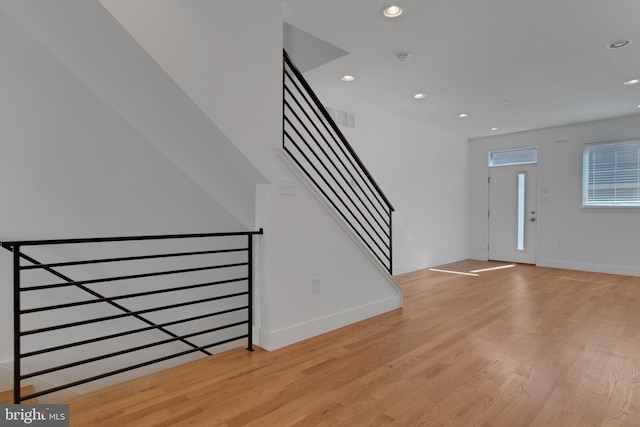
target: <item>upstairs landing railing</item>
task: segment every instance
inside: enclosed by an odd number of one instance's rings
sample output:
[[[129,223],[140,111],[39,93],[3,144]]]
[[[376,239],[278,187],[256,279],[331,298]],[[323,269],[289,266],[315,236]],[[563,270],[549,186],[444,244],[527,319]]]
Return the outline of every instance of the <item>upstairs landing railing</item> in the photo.
[[[391,275],[393,266],[392,245],[392,219],[393,207],[370,173],[286,52],[283,51],[283,149],[359,238],[372,254]]]
[[[261,231],[30,241],[2,241],[2,246],[13,253],[14,317],[14,403],[31,399],[193,353],[211,354],[208,349],[239,340],[247,340],[247,350],[253,351],[253,238]],[[54,374],[66,381],[62,384],[27,395],[21,395],[22,383],[28,379]]]

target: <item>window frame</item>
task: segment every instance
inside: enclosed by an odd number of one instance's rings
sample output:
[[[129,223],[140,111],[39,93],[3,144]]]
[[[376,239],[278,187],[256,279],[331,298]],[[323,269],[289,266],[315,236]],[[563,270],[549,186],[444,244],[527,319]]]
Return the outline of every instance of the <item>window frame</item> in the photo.
[[[590,164],[588,156],[592,153],[593,147],[601,147],[609,145],[614,145],[633,144],[637,145],[640,151],[640,138],[635,138],[631,139],[617,140],[588,143],[584,145],[582,156],[582,181],[581,210],[587,211],[591,210],[596,211],[640,211],[640,194],[634,202],[638,204],[597,204],[589,203],[589,195],[590,171],[589,166]],[[640,184],[640,176],[638,181]]]
[[[492,150],[488,152],[488,167],[491,168],[507,166],[521,165],[534,164],[538,164],[539,158],[539,146],[530,146],[528,147],[519,147],[506,149]],[[530,151],[535,153],[535,160],[525,160],[515,161],[507,163],[496,164],[492,164],[492,158],[494,154],[498,154],[512,152],[523,152],[525,151]]]

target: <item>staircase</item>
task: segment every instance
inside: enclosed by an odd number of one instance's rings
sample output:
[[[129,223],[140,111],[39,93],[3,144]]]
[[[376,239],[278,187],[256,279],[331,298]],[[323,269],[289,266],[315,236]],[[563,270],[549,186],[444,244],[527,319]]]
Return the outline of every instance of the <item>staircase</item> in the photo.
[[[21,35],[20,41],[30,49],[17,56],[27,58],[25,68],[33,61],[32,57],[48,65],[37,69],[44,70],[54,69],[60,71],[52,74],[60,79],[52,79],[51,87],[68,87],[57,83],[63,81],[83,96],[71,111],[80,110],[100,113],[100,121],[95,117],[97,123],[116,130],[120,129],[118,125],[126,125],[127,132],[136,133],[131,137],[142,142],[156,144],[159,151],[163,154],[195,181],[232,213],[241,212],[246,214],[237,214],[242,223],[252,225],[256,223],[252,218],[255,185],[267,182],[245,158],[245,167],[238,167],[236,162],[229,162],[229,152],[233,151],[233,158],[239,158],[241,153],[233,147],[233,142],[223,135],[223,128],[217,129],[218,120],[224,124],[225,120],[217,118],[215,111],[202,111],[191,99],[194,93],[183,94],[175,83],[181,79],[171,77],[158,67],[158,63],[125,33],[121,25],[115,22],[99,3],[88,2],[82,5],[82,10],[91,13],[76,13],[78,5],[74,5],[74,14],[67,14],[65,8],[45,5],[29,6],[13,2],[11,17],[25,30],[18,28],[11,30]],[[300,308],[290,316],[274,316],[273,312],[284,313],[283,304],[275,305],[262,313],[266,327],[261,330],[263,341],[276,348],[334,328],[394,309],[401,305],[401,292],[391,288],[384,282],[391,279],[392,264],[391,247],[391,214],[393,208],[339,131],[335,125],[323,119],[315,124],[324,134],[329,144],[323,147],[327,159],[314,161],[305,165],[304,156],[316,156],[306,149],[298,150],[292,143],[305,148],[305,143],[297,139],[295,128],[287,127],[286,132],[291,138],[282,147],[291,157],[292,161],[305,167],[307,176],[314,177],[312,164],[316,167],[323,162],[330,170],[325,182],[320,178],[319,192],[336,207],[336,211],[352,229],[381,268],[375,269],[356,247],[350,247],[339,253],[327,245],[321,248],[321,255],[332,255],[331,259],[358,261],[348,268],[339,268],[319,257],[318,266],[305,267],[294,277],[277,277],[264,287],[273,295],[284,291],[300,289],[299,285],[315,274],[312,269],[319,268],[324,275],[343,285],[342,280],[336,277],[346,271],[356,278],[364,277],[362,273],[371,271],[373,277],[353,283],[355,291],[343,292],[344,286],[334,286],[338,291],[333,296],[323,289],[324,295],[312,294],[311,290],[296,301]],[[76,313],[80,313],[102,317],[125,315],[133,325],[122,327],[122,332],[137,330],[141,333],[159,335],[157,341],[172,340],[167,345],[179,347],[175,353],[190,352],[205,354],[208,344],[223,342],[226,338],[206,341],[197,336],[183,337],[199,331],[174,332],[182,327],[175,318],[164,319],[153,312],[139,313],[147,307],[139,307],[134,297],[125,293],[111,293],[111,289],[120,286],[115,279],[101,289],[103,285],[92,281],[100,277],[113,279],[118,277],[125,282],[134,279],[130,276],[140,273],[128,271],[120,272],[116,269],[93,268],[90,264],[72,265],[67,263],[77,260],[86,261],[84,252],[64,249],[63,255],[74,255],[70,257],[49,254],[42,245],[32,251],[26,251],[38,262],[32,263],[23,258],[22,267],[29,267],[20,274],[35,274],[46,279],[35,283],[23,282],[24,286],[52,286],[44,291],[68,290],[71,299],[58,298],[48,301],[35,298],[29,302],[30,296],[38,292],[34,290],[23,293],[23,309],[30,311],[22,314],[28,318],[18,333],[30,333],[22,337],[23,343],[21,351],[29,354],[21,372],[17,369],[19,377],[23,377],[17,387],[24,402],[30,402],[29,396],[38,395],[46,390],[39,383],[35,383],[37,391],[28,388],[25,394],[21,385],[30,383],[37,378],[28,379],[37,374],[54,377],[49,383],[53,388],[66,387],[79,388],[78,382],[87,379],[96,379],[96,383],[101,382],[104,374],[118,375],[118,380],[124,375],[123,368],[109,365],[94,369],[93,364],[109,363],[104,356],[122,352],[150,344],[130,342],[128,346],[113,348],[108,341],[94,342],[97,338],[107,338],[115,340],[128,340],[127,336],[114,336],[121,331],[105,331],[93,337],[88,335],[77,336],[62,329],[44,329],[61,326],[65,322],[77,322]],[[71,230],[73,234],[83,236],[87,234],[83,227],[106,220],[111,211],[105,202],[104,211],[96,212],[97,216],[87,218],[81,217],[77,228],[73,222],[76,217],[72,215],[69,220],[48,220],[47,213],[57,208],[64,212],[72,212],[76,202],[83,205],[91,204],[82,198],[90,195],[79,192],[79,197],[70,199],[72,203],[65,205],[67,199],[53,200],[52,207],[39,202],[34,204],[34,218],[38,219],[38,228],[30,230],[27,219],[8,224],[4,237],[19,238],[46,235],[49,224],[62,225],[58,230]],[[51,142],[35,134],[26,146],[41,147],[60,152],[57,145],[69,138],[80,147],[85,147],[82,136],[61,130],[56,140]],[[296,259],[301,251],[293,244],[281,253],[271,252],[267,272],[282,272],[290,263],[290,258]],[[268,83],[280,77],[278,64],[280,57],[272,57],[272,67],[263,68],[274,70],[265,83],[261,57],[249,63],[248,69],[256,68],[259,73],[256,86],[275,86]],[[276,182],[280,176],[287,178],[288,171],[281,171],[282,166],[276,154],[275,159],[269,159],[260,165],[262,170],[273,172],[268,182]],[[125,192],[121,198],[113,196],[105,200],[97,192],[91,195],[91,201],[95,200],[97,207],[107,200],[115,212],[121,210],[116,207],[136,192]],[[15,206],[23,206],[23,201],[39,195],[40,186],[32,185],[28,179],[20,189],[25,191],[25,196],[15,196]],[[272,126],[267,135],[254,138],[236,138],[241,141],[254,139],[273,147],[279,143],[279,126]],[[273,204],[277,209],[262,206],[269,219],[272,212],[289,214],[294,209],[289,209],[275,197],[270,197],[264,205]],[[74,316],[61,316],[52,324],[35,324],[49,317],[46,307],[66,313],[74,312]],[[264,104],[271,111],[277,111],[273,106],[280,102],[279,91],[267,91]],[[66,371],[66,364],[81,362],[76,368],[82,371],[81,379],[59,374]],[[75,113],[68,123],[65,117],[55,119],[65,119],[55,123],[55,129],[72,129],[77,119]],[[41,343],[36,342],[38,328],[44,333],[56,333],[56,339],[49,339]],[[282,221],[272,221],[277,229],[269,231],[272,236],[289,231]],[[87,160],[93,160],[89,155],[83,156],[84,150],[79,150],[80,155],[68,163],[88,165]],[[212,40],[236,39],[227,36],[203,38],[207,44],[219,45],[224,49],[228,48],[228,43],[211,43]],[[133,173],[121,175],[119,171],[116,182],[126,183],[139,176]],[[54,95],[56,109],[66,111],[69,104],[62,95],[58,101]],[[111,196],[115,195],[120,186],[100,182]],[[210,61],[217,67],[236,73],[239,68],[235,63],[228,67],[219,67],[218,61]],[[313,238],[327,234],[321,226],[309,233]],[[109,133],[109,138],[120,139],[120,133],[100,132],[102,127],[96,127],[95,137],[100,133]],[[251,327],[235,336],[250,341]],[[322,220],[326,219],[338,235],[341,231],[324,212]],[[204,73],[209,80],[226,82],[214,73]],[[234,97],[239,104],[250,104],[243,100],[244,89]],[[280,25],[280,4],[271,16]],[[240,27],[234,24],[228,35],[243,33]],[[259,53],[254,39],[246,46],[251,48],[253,53]],[[253,154],[256,159],[263,159],[263,151],[262,147]],[[85,354],[81,351],[76,351],[86,345],[94,354]],[[275,116],[269,118],[270,123],[279,123],[278,111]],[[150,150],[140,151],[140,160],[144,159],[143,154],[156,154]],[[231,321],[231,323],[245,322],[251,325],[251,318]],[[117,258],[123,256],[105,253],[102,258]],[[304,95],[310,97],[312,104],[320,105],[314,95]],[[243,15],[247,12],[230,2],[229,7],[237,8]],[[47,362],[46,366],[30,362],[37,359]],[[289,123],[294,123],[297,130],[303,132],[289,114]],[[383,290],[377,293],[372,291],[372,283]],[[127,292],[140,294],[149,290],[138,289]],[[68,357],[49,357],[58,351]],[[243,183],[241,192],[231,184]],[[135,361],[128,366],[138,367],[143,361]],[[243,295],[237,295],[238,299],[251,297],[242,290]],[[7,280],[6,291],[11,292],[11,281]],[[172,189],[177,193],[183,186],[167,189],[170,194]],[[198,81],[191,87],[181,81],[187,89],[199,86]],[[307,203],[303,208],[316,208],[315,204]],[[222,28],[221,24],[212,27],[207,19],[206,27]],[[106,143],[102,144],[102,138],[96,146],[111,147]],[[296,101],[287,98],[288,105],[294,106]],[[153,347],[152,356],[159,360],[162,355],[156,355]],[[161,187],[152,182],[151,191]],[[213,165],[206,160],[210,157],[217,162]],[[236,78],[246,87],[245,78]],[[322,159],[324,155],[321,150],[315,152]],[[147,219],[142,208],[139,217]],[[241,127],[250,128],[243,119]],[[146,179],[148,170],[143,167],[145,174],[140,175]],[[161,329],[168,330],[182,339],[167,333]],[[58,182],[52,178],[51,183],[53,188]],[[131,306],[127,301],[124,296],[132,298]],[[299,74],[289,68],[289,75]],[[38,264],[48,264],[49,271]],[[344,294],[354,297],[345,301]],[[92,300],[95,304],[79,305]],[[224,104],[225,111],[234,109]],[[326,118],[326,111],[317,113]],[[253,315],[250,309],[245,309],[249,316]],[[217,184],[209,187],[202,182]],[[134,352],[117,356],[128,357]],[[241,57],[256,57],[245,53]],[[42,80],[39,75],[35,75],[34,80]],[[382,269],[387,272],[382,275],[377,273]],[[193,318],[201,313],[189,313]],[[272,50],[259,48],[263,51],[272,53]],[[187,342],[200,341],[192,346]],[[53,198],[41,197],[45,202]],[[96,277],[96,272],[107,273]],[[5,302],[10,310],[10,299]],[[102,115],[110,119],[103,122]],[[159,226],[151,231],[163,230]],[[93,115],[86,114],[88,118],[94,119]],[[207,283],[193,281],[197,285]],[[122,185],[122,190],[127,190],[126,185]],[[197,140],[203,144],[194,145]],[[186,312],[192,306],[185,306]],[[224,21],[232,22],[225,16]],[[65,369],[55,370],[64,365]],[[254,62],[261,67],[253,67]],[[246,203],[250,208],[242,208]],[[174,303],[168,302],[163,305],[170,305]],[[198,105],[207,105],[205,101]],[[149,174],[148,179],[156,175]],[[195,226],[190,229],[202,229]],[[23,229],[29,232],[23,235]],[[22,64],[17,69],[22,71]],[[238,206],[228,200],[237,202]],[[34,37],[32,42],[28,36]],[[253,197],[245,197],[248,193]],[[208,53],[211,46],[207,46]],[[94,181],[87,181],[87,185]]]
[[[392,241],[392,214],[394,209],[386,196],[329,114],[286,51],[283,51],[283,148],[289,157],[315,187],[375,259],[391,274],[393,270]]]

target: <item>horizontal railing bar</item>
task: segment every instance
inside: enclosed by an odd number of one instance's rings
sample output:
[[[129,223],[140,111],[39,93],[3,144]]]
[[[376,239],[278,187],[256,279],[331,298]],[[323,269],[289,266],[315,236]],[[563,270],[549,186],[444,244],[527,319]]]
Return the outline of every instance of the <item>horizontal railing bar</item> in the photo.
[[[31,394],[21,397],[21,401],[32,399],[43,395],[52,393],[83,384],[105,378],[153,364],[172,359],[178,357],[193,353],[197,351],[203,351],[209,348],[221,345],[248,337],[248,335],[247,334],[227,339],[211,344],[184,351],[171,355],[166,356],[142,363],[119,369],[102,374],[69,383]]]
[[[130,312],[98,318],[47,327],[20,332],[20,336],[24,336],[31,335],[78,326],[106,321],[153,312],[171,309],[190,305],[236,297],[248,294],[248,290],[244,292],[242,292],[213,297],[174,304],[137,311]]]
[[[155,325],[155,323],[137,314],[133,314],[129,309],[113,301],[107,301],[108,304],[126,313],[133,315],[134,318],[143,322],[151,326]],[[19,248],[14,248],[6,247],[4,248],[10,251],[17,251],[20,257],[34,264],[41,264],[39,261],[19,251]],[[73,280],[67,276],[53,269],[48,267],[45,271],[68,282],[73,282]],[[97,298],[103,298],[103,295],[83,285],[77,285],[78,288],[92,295]],[[168,335],[175,337],[176,335],[166,329],[160,328],[158,330]],[[197,348],[194,344],[187,341],[183,340],[185,344],[193,348]],[[207,355],[212,355],[205,350],[201,351]],[[18,295],[17,288],[13,291]],[[14,272],[14,274],[19,274],[19,270]],[[17,319],[21,319],[19,315]]]
[[[53,269],[80,265],[214,254],[227,253],[249,252],[253,235],[263,234],[262,228],[258,232],[213,233],[96,238],[11,241],[0,242],[0,246],[10,250],[34,264],[26,266],[14,261],[14,274],[19,274],[20,270],[44,270],[68,282],[21,288],[18,280],[15,289],[16,296],[25,291],[75,286],[97,297],[93,300],[79,301],[45,307],[37,307],[23,310],[17,305],[16,316],[52,310],[106,302],[127,312],[119,314],[25,331],[15,330],[14,341],[20,343],[20,337],[88,324],[129,317],[145,321],[148,326],[132,330],[55,346],[47,349],[41,349],[22,354],[18,348],[16,358],[18,368],[20,359],[107,340],[155,330],[169,334],[171,338],[110,352],[86,359],[53,367],[41,366],[41,370],[21,375],[21,370],[17,368],[13,387],[19,390],[21,381],[31,378],[137,352],[144,358],[148,349],[182,341],[193,348],[111,371],[24,396],[14,392],[15,399],[20,402],[57,391],[149,365],[200,351],[210,355],[205,349],[242,339],[248,339],[251,348],[251,318],[218,326],[179,336],[163,328],[243,310],[251,310],[251,300],[247,305],[158,324],[152,323],[139,315],[220,300],[243,297],[251,294],[251,282],[247,291],[194,300],[135,311],[127,310],[113,301],[172,292],[250,280],[251,256],[247,262],[232,263],[137,274],[86,280],[74,281]],[[164,253],[58,262],[45,264],[23,255],[20,251],[20,246],[28,246],[85,243],[116,242],[207,237],[221,237],[226,236],[249,236],[249,247],[199,251]],[[105,297],[83,285],[90,284],[203,271],[248,266],[250,276],[176,287],[172,289],[162,289]],[[247,326],[250,330],[240,335],[201,346],[190,343],[185,339],[226,330],[230,333],[237,332],[230,329]]]
[[[47,353],[98,342],[143,332],[184,323],[230,313],[248,309],[248,305],[225,310],[218,312],[206,314],[164,323],[152,326],[131,330],[121,332],[95,338],[61,345],[29,352],[21,354],[21,358],[25,358]]]
[[[1,246],[23,246],[46,245],[68,244],[85,243],[113,242],[151,240],[179,239],[192,238],[217,237],[239,236],[256,235],[263,234],[263,228],[257,231],[235,232],[205,233],[183,234],[155,235],[132,236],[114,237],[88,238],[62,239],[38,240],[12,241],[0,242]]]
[[[390,270],[386,263],[390,263],[390,255],[385,254],[387,261],[383,260],[378,254],[378,253],[366,240],[361,233],[361,232],[356,229],[346,215],[321,187],[318,184],[314,178],[305,170],[296,157],[292,155],[287,147],[284,147],[284,150],[288,152],[293,160],[301,169],[305,174],[317,188],[325,197],[328,202],[333,206],[336,211],[346,222],[351,228],[360,238],[363,243],[370,251],[380,262],[388,270]],[[289,135],[285,133],[288,138]]]
[[[337,193],[335,188],[332,187],[324,176],[313,163],[309,158],[292,139],[290,135],[286,133],[287,136],[292,143],[297,149],[311,167],[319,176],[322,180],[331,190],[334,194],[336,198],[342,202],[342,205],[363,230],[367,229],[357,216],[351,210]],[[367,233],[375,245],[383,253],[386,251],[379,245],[378,240],[385,241],[381,236],[377,235],[377,239],[373,238],[369,233]],[[311,149],[306,141],[295,127],[292,126],[293,129],[307,147],[307,148]],[[292,125],[289,119],[285,117],[285,121]],[[313,180],[314,183],[319,190],[320,186]],[[302,168],[309,177],[310,174],[303,168]],[[351,227],[354,229],[356,228],[348,221]],[[333,205],[337,210],[341,210],[337,206]],[[322,193],[327,197],[326,193]],[[314,153],[317,159],[317,154]]]
[[[327,126],[328,121],[319,111],[318,105],[314,106],[305,95],[305,93],[298,85],[295,80],[287,71],[285,66],[284,72],[285,76],[289,77],[289,80],[301,95],[305,102],[313,112],[336,145],[349,163],[366,185],[367,189],[371,194],[379,206],[383,208],[389,209],[389,205],[386,204],[384,199],[380,194],[379,189],[376,189],[367,178],[366,174],[346,151],[340,141],[336,137]],[[286,78],[284,88],[302,111],[307,111],[297,102],[297,98],[292,92],[286,84]],[[315,126],[315,122],[306,114],[305,114],[309,120],[314,126],[322,136],[322,132]],[[333,148],[328,144],[331,147],[333,154],[340,158]],[[376,206],[372,203],[377,212],[382,216]],[[350,171],[349,173],[353,179],[355,179]]]
[[[67,262],[54,263],[28,266],[21,266],[20,270],[25,270],[45,268],[61,267],[91,264],[117,262],[151,259],[174,257],[190,256],[210,254],[240,252],[249,250],[247,248],[237,248],[233,249],[229,249],[205,251],[200,251],[177,253],[163,254],[147,255],[130,257],[108,258]]]
[[[348,184],[348,180],[341,169],[345,169],[351,178],[355,181],[355,178],[333,149],[324,136],[317,127],[311,118],[295,97],[291,96],[293,100],[329,148],[332,153],[338,160],[342,168],[339,167],[325,150],[307,126],[293,109],[291,105],[285,100],[284,104],[298,121],[312,140],[313,140],[320,151],[329,162],[333,168],[344,182]],[[347,186],[350,191],[346,191],[334,173],[331,173],[313,149],[309,145],[296,128],[289,118],[284,118],[289,124],[303,140],[307,146],[313,153],[316,158],[325,168],[329,173],[335,183],[342,189],[349,200],[372,228],[375,226],[362,211],[356,202],[349,193],[353,193],[363,207],[374,221],[376,226],[381,228],[382,232],[386,234],[384,227],[388,225],[376,207],[368,200],[376,214],[381,217],[385,225],[380,223],[377,216],[373,213],[357,192]],[[284,89],[291,94],[288,88]]]
[[[359,157],[330,117],[328,113],[321,102],[317,97],[306,80],[296,66],[291,60],[287,52],[283,50],[285,61],[296,76],[297,80],[301,83],[320,111],[327,120],[344,145],[356,161],[366,175],[369,180],[379,193],[392,212],[395,210],[389,201]]]
[[[312,148],[310,144],[288,117],[285,117],[285,121],[289,126],[300,138],[300,139],[313,155],[318,162],[331,178],[336,185],[344,194],[350,203],[357,211],[364,220],[382,241],[386,233],[383,225],[378,222],[374,214],[370,209],[355,192],[351,191],[348,186],[342,185],[335,175],[320,158],[316,151]],[[332,190],[335,195],[350,212],[352,211],[337,193],[334,188],[324,177],[318,170],[315,165],[293,140],[287,132],[290,141],[307,161],[312,168],[321,176],[323,180]],[[334,170],[339,170],[336,166],[304,123],[300,123],[302,127],[316,144],[321,152],[329,161]],[[367,214],[363,212],[358,203],[351,197],[351,193],[355,194]],[[337,172],[345,182],[347,181],[340,171]],[[296,113],[291,110],[291,112],[300,122],[300,119]],[[291,109],[288,103],[285,100],[285,105]],[[356,214],[352,214],[355,219]],[[368,218],[373,218],[373,222]]]
[[[392,214],[395,209],[329,114],[287,53],[283,49],[283,139],[282,146],[284,150],[319,191],[370,251],[392,275]]]
[[[128,294],[111,297],[96,298],[91,300],[87,300],[68,303],[50,306],[46,306],[21,310],[19,314],[27,314],[79,306],[124,299],[174,292],[204,287],[237,282],[248,280],[248,277],[241,277],[239,278],[229,279],[220,281],[203,283],[173,288],[162,289],[150,291]]]
[[[369,191],[380,206],[388,210],[389,207],[380,193],[372,184],[368,179],[364,171],[353,157],[349,155],[340,136],[336,133],[332,124],[333,120],[328,120],[319,107],[313,102],[313,98],[309,100],[309,93],[302,89],[298,85],[297,80],[289,74],[286,67],[284,67],[284,75],[289,78],[284,78],[284,88],[288,89],[287,82],[291,82],[306,103],[314,112],[314,114],[335,143],[344,157],[348,160],[350,164],[367,185],[366,186]],[[293,98],[297,97],[287,90]]]
[[[305,174],[312,182],[316,187],[324,196],[326,199],[349,225],[354,232],[359,236],[363,243],[368,247],[371,252],[380,262],[384,266],[389,270],[391,270],[387,266],[387,262],[384,261],[371,246],[362,235],[351,223],[343,212],[344,211],[340,210],[336,204],[318,184],[315,180],[302,166],[297,158],[296,158],[285,145],[284,150],[289,153],[294,162],[298,165]],[[285,135],[290,138],[290,137],[285,131]]]
[[[67,283],[63,283],[44,285],[34,286],[20,289],[20,291],[25,292],[38,290],[49,289],[73,286],[108,282],[160,276],[164,275],[177,274],[200,271],[235,267],[248,265],[248,261],[241,263],[236,263],[212,266],[173,270],[169,270],[151,273],[147,273],[131,275],[110,277],[106,278],[85,280],[81,281],[75,281]]]
[[[79,361],[53,367],[25,374],[20,376],[20,380],[23,380],[50,373],[79,366],[122,355],[174,342],[182,339],[186,339],[205,334],[230,328],[244,324],[248,324],[247,320],[236,322],[180,336],[176,338],[171,338],[114,352],[104,354]]]

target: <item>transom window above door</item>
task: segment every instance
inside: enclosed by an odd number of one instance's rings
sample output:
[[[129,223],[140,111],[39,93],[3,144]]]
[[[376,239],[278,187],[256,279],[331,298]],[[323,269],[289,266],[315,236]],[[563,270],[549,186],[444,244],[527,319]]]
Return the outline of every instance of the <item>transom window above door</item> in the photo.
[[[508,166],[522,164],[533,164],[537,163],[538,157],[538,147],[530,147],[528,148],[523,148],[493,151],[489,153],[489,167]]]

